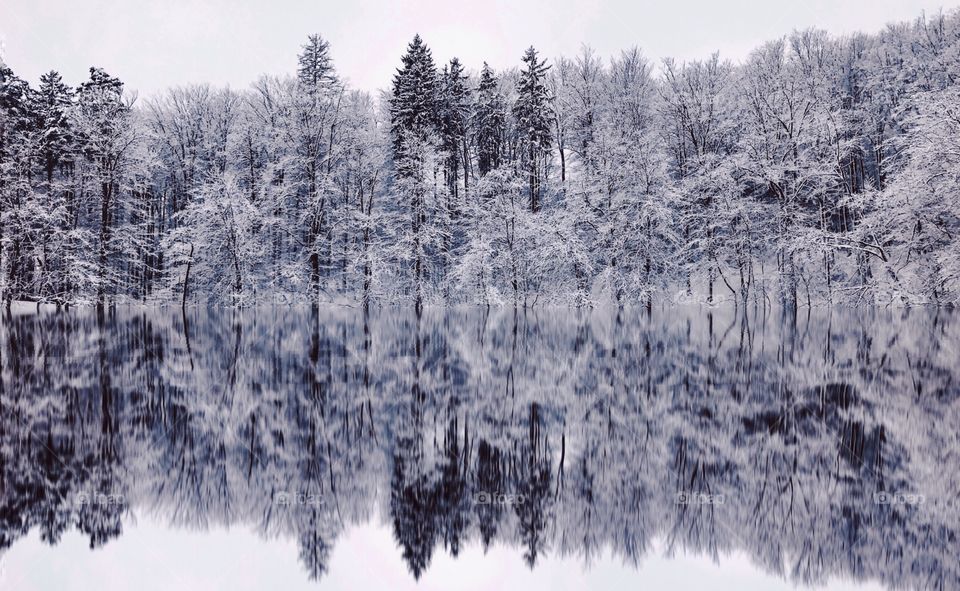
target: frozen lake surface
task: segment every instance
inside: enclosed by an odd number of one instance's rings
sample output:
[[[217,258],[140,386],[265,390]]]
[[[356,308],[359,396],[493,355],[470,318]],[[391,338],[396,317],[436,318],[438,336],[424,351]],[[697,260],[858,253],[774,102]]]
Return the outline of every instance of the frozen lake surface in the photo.
[[[428,309],[420,316],[407,309],[260,308],[240,310],[125,309],[13,315],[0,318],[0,586],[4,589],[240,589],[463,588],[960,589],[960,321],[955,313],[934,310],[820,309],[798,312],[691,308],[656,310]]]

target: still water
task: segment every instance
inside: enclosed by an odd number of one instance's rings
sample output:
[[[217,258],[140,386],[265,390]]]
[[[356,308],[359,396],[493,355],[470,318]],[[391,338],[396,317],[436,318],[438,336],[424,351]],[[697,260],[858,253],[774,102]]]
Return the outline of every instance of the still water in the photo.
[[[259,308],[227,311],[163,309],[6,315],[0,322],[0,583],[2,589],[347,589],[359,586],[422,589],[469,588],[960,589],[960,321],[954,313],[934,310],[824,309],[788,314],[767,309],[564,310],[457,309],[435,310]]]

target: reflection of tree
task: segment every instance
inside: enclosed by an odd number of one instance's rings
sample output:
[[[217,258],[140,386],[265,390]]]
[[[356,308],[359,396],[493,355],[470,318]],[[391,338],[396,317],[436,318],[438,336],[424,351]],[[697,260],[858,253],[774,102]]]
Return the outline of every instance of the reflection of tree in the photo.
[[[429,564],[437,536],[435,516],[436,494],[429,471],[425,465],[424,434],[424,405],[427,394],[421,382],[424,356],[423,352],[424,344],[421,332],[421,312],[418,306],[414,334],[412,378],[409,400],[406,404],[408,420],[401,423],[393,459],[393,476],[391,482],[390,512],[393,517],[394,534],[402,549],[403,557],[414,577],[418,579]]]
[[[306,569],[311,580],[318,580],[326,573],[333,542],[336,534],[330,531],[322,531],[329,528],[330,521],[323,516],[320,510],[312,507],[299,516],[298,524],[300,528],[299,538],[299,558]]]
[[[408,438],[402,438],[398,443],[398,451],[394,456],[394,470],[391,482],[391,513],[393,517],[394,534],[402,549],[403,558],[407,563],[413,576],[418,579],[429,564],[437,536],[435,517],[436,501],[436,492],[421,467],[422,455],[415,452],[416,444]]]
[[[551,499],[551,473],[549,459],[549,451],[546,447],[546,440],[542,432],[541,406],[534,402],[529,408],[528,425],[528,438],[521,446],[515,466],[517,498],[513,505],[517,515],[520,538],[524,548],[524,559],[529,567],[533,567],[546,546],[547,515]]]
[[[443,451],[443,460],[440,470],[436,511],[445,546],[455,558],[458,555],[467,525],[469,502],[467,495],[466,468],[466,460],[459,438],[458,422],[455,417],[450,423],[444,434]]]
[[[477,459],[474,478],[476,491],[474,499],[479,499],[478,495],[490,494],[504,489],[503,459],[500,451],[485,440],[480,440],[478,446]],[[501,519],[502,505],[498,503],[475,502],[475,509],[478,519],[478,525],[484,550],[486,551],[497,534],[498,526]]]
[[[0,322],[0,549],[35,529],[52,545],[72,526],[99,546],[120,534],[125,512],[150,510],[184,528],[244,523],[264,533],[298,539],[300,560],[311,579],[323,577],[339,533],[355,524],[387,515],[400,550],[414,577],[422,576],[439,544],[455,557],[469,543],[510,545],[533,567],[547,550],[589,561],[607,548],[636,565],[658,537],[672,548],[717,555],[737,548],[766,569],[799,582],[822,582],[836,575],[879,580],[890,586],[960,587],[956,562],[960,524],[954,497],[960,487],[956,355],[960,322],[945,312],[888,313],[857,311],[782,315],[760,310],[652,313],[623,310],[553,314],[507,310],[321,310],[317,308],[216,313],[112,312],[9,317]],[[927,495],[924,505],[877,504],[875,494],[900,491]],[[724,504],[677,503],[678,492],[724,496]]]

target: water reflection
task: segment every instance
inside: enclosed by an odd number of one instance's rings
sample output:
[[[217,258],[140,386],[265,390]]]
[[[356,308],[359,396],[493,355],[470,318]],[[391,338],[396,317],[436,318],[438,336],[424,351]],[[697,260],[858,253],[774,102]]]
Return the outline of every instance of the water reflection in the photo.
[[[255,309],[223,312],[164,310],[11,316],[0,324],[0,551],[35,529],[52,545],[73,527],[96,548],[121,535],[129,512],[153,514],[181,529],[241,524],[266,536],[294,537],[307,577],[323,578],[338,537],[355,525],[385,519],[411,574],[419,579],[439,551],[455,556],[468,545],[507,545],[533,569],[547,555],[591,562],[607,550],[635,565],[661,540],[668,554],[682,550],[713,557],[744,552],[768,572],[802,584],[818,584],[836,577],[875,581],[890,587],[959,589],[960,391],[957,316],[940,311],[816,311],[796,317],[755,310],[594,311],[428,310],[421,316],[402,310]]]

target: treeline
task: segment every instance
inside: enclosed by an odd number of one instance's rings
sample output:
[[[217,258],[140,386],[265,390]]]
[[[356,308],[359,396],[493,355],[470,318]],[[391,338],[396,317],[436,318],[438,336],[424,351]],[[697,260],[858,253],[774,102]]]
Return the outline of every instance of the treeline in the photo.
[[[377,301],[424,303],[538,304],[657,303],[684,300],[779,301],[791,306],[832,303],[956,304],[960,296],[960,54],[960,12],[889,26],[879,34],[832,38],[820,30],[805,30],[763,45],[737,66],[714,55],[703,61],[653,63],[633,48],[606,62],[589,49],[548,62],[530,47],[517,70],[468,72],[457,58],[439,66],[419,35],[409,45],[389,91],[378,97],[347,88],[334,69],[328,42],[311,35],[300,56],[296,76],[262,77],[244,92],[200,86],[179,87],[136,105],[117,78],[92,67],[89,80],[72,89],[50,71],[35,89],[0,65],[0,299],[59,303],[177,302],[202,303]]]

